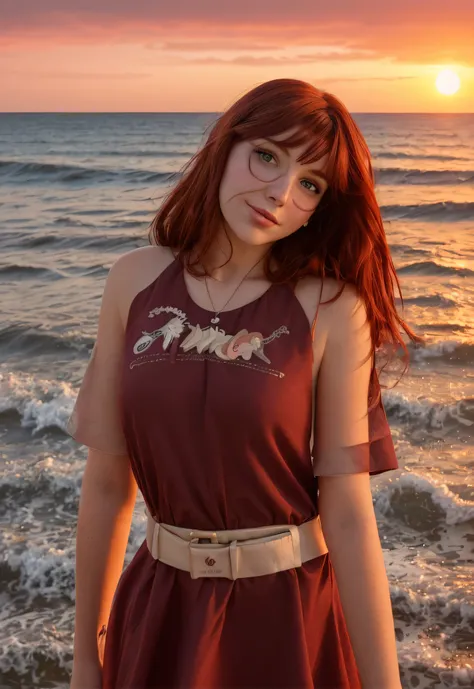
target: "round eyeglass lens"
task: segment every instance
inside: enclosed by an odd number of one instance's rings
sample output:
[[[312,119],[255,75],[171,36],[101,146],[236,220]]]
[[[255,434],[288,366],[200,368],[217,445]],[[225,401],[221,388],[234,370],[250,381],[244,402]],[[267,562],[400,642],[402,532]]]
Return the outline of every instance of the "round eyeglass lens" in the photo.
[[[260,181],[268,183],[276,180],[287,172],[288,166],[285,161],[279,161],[274,154],[258,148],[253,145],[250,149],[249,160],[249,169],[252,175]],[[294,180],[291,192],[293,201],[299,209],[308,212],[314,211],[321,196],[318,183],[305,178]]]

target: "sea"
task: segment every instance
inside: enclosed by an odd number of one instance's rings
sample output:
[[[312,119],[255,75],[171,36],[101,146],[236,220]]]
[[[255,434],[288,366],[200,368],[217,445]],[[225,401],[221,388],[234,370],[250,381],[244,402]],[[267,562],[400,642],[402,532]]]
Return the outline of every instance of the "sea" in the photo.
[[[87,451],[64,432],[94,342],[101,295],[108,269],[121,254],[147,244],[147,227],[161,204],[162,196],[186,162],[202,144],[216,113],[0,114],[0,616],[0,689],[68,688],[73,646],[75,539],[79,498]],[[404,319],[427,341],[424,347],[409,346],[411,364],[399,383],[382,391],[400,468],[371,478],[373,500],[390,587],[403,689],[474,687],[474,115],[434,114],[353,114],[371,149],[376,178],[376,189],[390,249],[402,290]],[[127,565],[145,537],[144,503],[139,493],[126,554]]]

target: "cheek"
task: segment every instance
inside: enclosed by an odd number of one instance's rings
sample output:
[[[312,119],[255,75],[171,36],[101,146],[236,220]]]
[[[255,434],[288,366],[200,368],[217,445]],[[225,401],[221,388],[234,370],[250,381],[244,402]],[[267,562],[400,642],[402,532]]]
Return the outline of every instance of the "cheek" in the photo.
[[[293,208],[288,208],[283,224],[278,228],[282,237],[289,236],[298,230],[309,220],[310,214],[304,212],[293,206]]]
[[[295,232],[307,222],[308,223],[322,200],[322,196],[319,196],[316,204],[311,212],[302,211],[293,204],[289,204],[283,225],[279,229],[283,231],[282,236],[287,236]]]
[[[294,223],[290,225],[289,223],[285,223],[278,228],[278,234],[276,239],[282,239],[291,235],[298,231],[303,223],[296,225]]]
[[[262,185],[249,173],[247,161],[240,161],[236,160],[231,162],[225,170],[220,184],[219,197],[221,207],[246,194],[258,190]]]

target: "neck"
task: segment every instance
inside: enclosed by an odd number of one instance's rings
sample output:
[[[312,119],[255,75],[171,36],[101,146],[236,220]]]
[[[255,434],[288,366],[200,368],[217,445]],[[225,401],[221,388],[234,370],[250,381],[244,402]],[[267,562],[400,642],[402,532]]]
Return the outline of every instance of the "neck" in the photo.
[[[257,245],[251,245],[240,241],[237,237],[220,233],[213,242],[202,261],[212,278],[220,282],[232,282],[239,279],[249,270],[248,278],[264,278],[264,258],[271,248],[271,244]]]

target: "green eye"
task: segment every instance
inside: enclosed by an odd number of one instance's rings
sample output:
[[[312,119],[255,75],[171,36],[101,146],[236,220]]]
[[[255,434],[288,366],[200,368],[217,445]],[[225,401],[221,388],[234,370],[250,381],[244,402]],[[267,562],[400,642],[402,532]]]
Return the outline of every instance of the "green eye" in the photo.
[[[317,194],[321,193],[320,192],[320,190],[318,186],[309,180],[303,180],[303,182],[306,182],[314,187],[314,192]],[[311,189],[307,189],[310,191],[311,191]]]
[[[263,156],[268,156],[271,158],[275,157],[270,153],[262,149],[254,149],[255,151],[260,157],[262,159]],[[269,162],[271,161],[265,160],[263,161],[265,162]]]
[[[252,150],[259,158],[263,163],[269,164],[273,161],[277,162],[275,156],[271,153],[263,149],[257,147]],[[308,191],[313,194],[320,195],[321,191],[320,187],[315,183],[309,180],[302,180],[303,185],[307,184],[312,186],[314,188],[312,189],[306,186],[303,187]],[[265,155],[267,157],[265,160]]]

